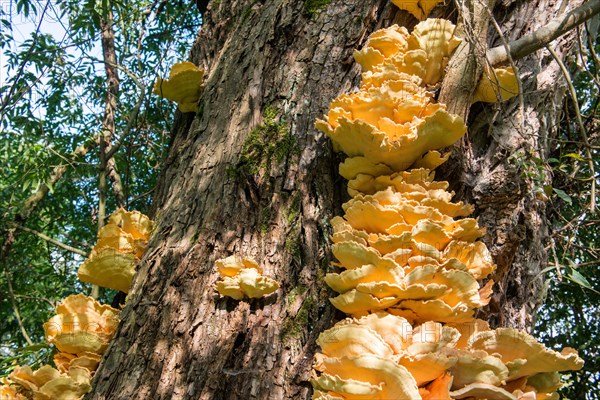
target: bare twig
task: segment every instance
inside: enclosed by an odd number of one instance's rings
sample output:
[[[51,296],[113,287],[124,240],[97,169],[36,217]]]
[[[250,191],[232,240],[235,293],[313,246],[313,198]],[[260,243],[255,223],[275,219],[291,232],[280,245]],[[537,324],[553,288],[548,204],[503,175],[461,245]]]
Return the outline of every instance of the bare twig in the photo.
[[[600,82],[597,75],[592,74],[585,64],[584,53],[584,47],[582,41],[581,32],[579,27],[577,27],[577,36],[578,40],[577,40],[580,59],[582,64],[582,67],[587,76],[593,81],[596,86],[600,89]],[[592,57],[593,62],[595,63],[594,57]],[[590,48],[592,51],[594,49]]]
[[[591,212],[595,212],[596,206],[595,196],[596,194],[596,181],[594,162],[590,149],[590,145],[587,134],[587,131],[583,123],[579,108],[576,91],[574,87],[568,71],[563,63],[555,52],[550,46],[545,46],[559,66],[566,80],[570,93],[571,98],[574,104],[574,108],[577,122],[581,131],[581,135],[585,145],[586,156],[591,177],[591,184],[590,203],[589,207]]]
[[[106,214],[108,165],[111,158],[107,156],[111,146],[111,141],[115,131],[115,115],[117,107],[117,102],[119,90],[119,82],[118,69],[114,67],[117,63],[116,56],[113,26],[113,16],[111,6],[109,5],[105,12],[105,16],[100,19],[102,49],[108,89],[106,95],[103,120],[102,123],[102,132],[100,136],[100,159],[98,193],[98,233],[103,227]],[[91,292],[91,296],[96,299],[99,295],[99,290],[98,286],[94,285]]]
[[[129,116],[127,124],[121,135],[113,145],[107,153],[107,157],[112,157],[120,147],[129,133],[132,131],[134,122],[135,122],[139,113],[142,104],[145,97],[145,86],[141,84],[141,92],[137,102],[134,108]]]
[[[127,207],[132,203],[145,197],[148,196],[154,192],[154,188],[150,190],[133,198],[133,199],[127,202]]]
[[[600,68],[600,60],[596,52],[594,47],[595,47],[593,42],[592,37],[593,36],[589,30],[587,22],[584,25],[585,28],[587,33],[587,39],[588,49],[592,57],[592,59],[597,70]]]
[[[51,309],[55,309],[56,306],[55,302],[49,299],[44,297],[28,295],[20,294],[15,294],[15,298],[21,298],[26,299],[33,300],[37,302],[42,301],[47,302]]]
[[[112,188],[113,186],[113,192],[115,199],[115,201],[117,208],[123,207],[125,203],[125,199],[121,177],[116,168],[116,163],[114,158],[109,158],[107,164],[107,172],[113,183]]]

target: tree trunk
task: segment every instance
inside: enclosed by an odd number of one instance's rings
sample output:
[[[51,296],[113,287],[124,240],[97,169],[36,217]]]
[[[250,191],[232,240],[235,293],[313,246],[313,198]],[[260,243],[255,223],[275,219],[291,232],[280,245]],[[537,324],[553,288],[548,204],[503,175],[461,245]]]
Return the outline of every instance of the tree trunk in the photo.
[[[337,173],[338,156],[333,153],[327,138],[312,127],[315,119],[323,114],[334,97],[356,86],[360,72],[351,55],[373,30],[396,22],[412,28],[416,21],[386,1],[335,0],[311,16],[307,9],[318,2],[279,0],[260,2],[249,0],[223,0],[211,2],[191,59],[207,70],[206,84],[196,114],[178,114],[174,124],[172,141],[155,199],[156,228],[125,305],[120,326],[94,381],[93,399],[302,399],[311,396],[309,380],[317,334],[331,326],[336,314],[328,300],[332,295],[321,279],[329,268],[329,218],[341,214],[340,205],[345,199],[345,184]],[[519,101],[471,109],[470,135],[459,145],[461,149],[439,174],[452,182],[459,197],[474,202],[482,225],[488,228],[486,240],[498,263],[496,297],[488,313],[499,325],[529,326],[531,310],[540,299],[534,289],[542,284],[532,278],[548,263],[544,247],[547,234],[544,205],[533,192],[539,180],[525,177],[533,155],[543,160],[548,148],[563,91],[552,84],[560,80],[558,69],[536,54],[519,63],[526,92],[523,124],[518,123]],[[218,276],[213,261],[233,254],[255,258],[281,286],[275,295],[260,300],[238,301],[220,297],[213,288]],[[513,40],[554,17],[554,6],[539,0],[517,5],[497,5],[495,16]],[[520,161],[511,156],[521,148],[527,152]],[[535,22],[522,16],[535,16]]]

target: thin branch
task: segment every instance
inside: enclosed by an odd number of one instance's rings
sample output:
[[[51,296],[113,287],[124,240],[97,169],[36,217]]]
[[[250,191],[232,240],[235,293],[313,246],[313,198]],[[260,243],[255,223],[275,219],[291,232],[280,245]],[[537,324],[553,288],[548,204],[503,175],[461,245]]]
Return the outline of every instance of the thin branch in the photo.
[[[117,64],[113,26],[113,17],[111,5],[109,3],[107,7],[104,11],[106,15],[100,18],[102,52],[105,68],[108,89],[106,94],[100,139],[100,158],[98,192],[98,233],[103,228],[106,215],[107,189],[107,178],[109,171],[109,161],[112,159],[108,155],[111,145],[111,141],[115,132],[115,115],[117,107],[117,101],[119,93],[119,82],[118,69],[113,66]],[[91,297],[98,298],[99,294],[99,289],[97,285],[93,285],[91,293]]]
[[[139,76],[132,72],[127,68],[117,63],[110,60],[105,60],[103,61],[93,57],[89,57],[97,61],[100,61],[109,66],[117,69],[121,71],[131,78],[136,85],[140,88],[140,95],[137,102],[129,116],[127,124],[118,140],[108,150],[106,154],[106,158],[109,159],[113,157],[120,147],[129,133],[133,130],[133,125],[136,120],[144,100],[146,93],[146,86],[141,81]]]
[[[35,235],[44,240],[48,242],[64,249],[71,252],[87,257],[88,253],[86,251],[82,250],[76,248],[61,242],[33,229],[28,228],[24,226],[15,224],[14,226],[21,230]]]
[[[595,261],[591,261],[582,263],[577,263],[577,267],[582,267],[587,266],[596,265],[600,264],[600,260],[593,260]]]
[[[152,189],[144,193],[137,196],[130,201],[127,202],[127,207],[125,208],[128,208],[130,204],[147,196],[153,193],[155,189],[156,188],[152,188]]]
[[[23,324],[18,307],[15,297],[9,273],[5,267],[4,272],[7,283],[8,291],[9,296],[15,317],[20,328],[22,335],[30,347],[33,343],[26,330]]]
[[[547,24],[534,32],[509,43],[510,53],[505,49],[504,45],[495,47],[487,51],[487,57],[492,65],[502,64],[508,60],[508,53],[514,59],[520,59],[546,46],[555,39],[600,13],[600,0],[591,0],[572,10],[567,13],[552,20]]]
[[[594,44],[592,40],[592,34],[589,30],[587,20],[584,26],[587,34],[587,38],[588,50],[589,50],[593,60],[595,66],[597,71],[600,67],[600,60],[596,52],[595,51]]]
[[[577,27],[577,40],[580,59],[582,64],[582,68],[586,74],[595,84],[600,89],[600,81],[598,80],[598,76],[593,75],[586,65],[586,61],[584,57],[584,49],[581,36],[581,31],[579,27]],[[594,57],[593,62],[595,63]],[[592,51],[594,50],[590,48]]]
[[[577,122],[579,126],[584,143],[586,147],[585,149],[591,176],[591,184],[590,203],[589,207],[591,212],[594,213],[596,208],[596,203],[595,199],[596,193],[596,177],[593,158],[590,149],[590,145],[587,134],[579,109],[576,91],[574,87],[568,71],[563,63],[555,52],[550,46],[545,46],[559,66],[564,76],[567,83],[574,106]]]
[[[145,97],[145,86],[141,84],[141,92],[137,102],[134,108],[129,116],[127,124],[118,140],[113,144],[111,148],[107,153],[107,157],[111,158],[121,146],[128,134],[132,131],[134,123],[136,120],[140,110],[142,104]]]
[[[56,305],[55,302],[54,302],[47,298],[43,297],[29,295],[15,294],[15,298],[20,298],[34,300],[37,302],[42,301],[48,303],[51,309],[55,309]]]

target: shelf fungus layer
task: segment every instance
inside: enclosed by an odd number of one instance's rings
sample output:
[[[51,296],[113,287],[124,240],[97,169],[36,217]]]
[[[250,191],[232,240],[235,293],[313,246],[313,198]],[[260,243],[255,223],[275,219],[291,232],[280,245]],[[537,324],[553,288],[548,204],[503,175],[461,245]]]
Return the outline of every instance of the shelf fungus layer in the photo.
[[[67,297],[56,307],[56,315],[49,319],[44,325],[45,336],[48,343],[55,345],[60,352],[76,355],[87,353],[103,354],[109,343],[117,327],[119,311],[107,305],[102,305],[92,298],[80,294]]]
[[[19,400],[29,399],[40,400],[72,400],[81,399],[83,395],[91,390],[91,380],[117,328],[119,311],[82,294],[66,296],[56,307],[56,314],[44,324],[45,339],[49,344],[53,344],[57,350],[53,357],[55,368],[49,365],[45,365],[34,371],[28,366],[17,366],[9,376],[0,382],[0,399]],[[97,243],[93,248],[88,259],[81,265],[78,275],[82,281],[127,292],[134,272],[135,263],[142,257],[152,230],[152,222],[144,215],[136,211],[129,212],[120,209],[111,215],[107,224],[99,231]]]
[[[78,276],[81,281],[94,284],[128,293],[135,271],[135,267],[145,251],[152,228],[152,222],[148,217],[136,211],[127,212],[122,208],[111,215],[107,224],[99,231],[97,242],[88,258],[79,268]]]
[[[48,365],[45,365],[34,371],[29,366],[17,367],[11,372],[5,382],[5,386],[0,387],[0,394],[2,399],[24,399],[47,400],[75,400],[79,399],[91,389],[91,375],[89,370],[85,368],[76,366],[72,367],[66,372],[62,373]]]
[[[384,312],[380,312],[357,318],[347,318],[319,335],[317,342],[321,350],[315,357],[315,373],[313,383],[316,399],[361,398],[386,399],[391,398],[432,399],[493,398],[506,399],[557,398],[555,392],[560,386],[559,371],[580,369],[583,361],[569,348],[560,353],[545,348],[532,337],[515,329],[485,330],[470,330],[468,324],[450,325],[430,321],[417,325],[411,324],[407,319]],[[399,383],[387,375],[391,370],[403,382]],[[512,345],[508,346],[509,336]]]
[[[260,298],[272,294],[279,288],[279,284],[272,279],[262,275],[262,269],[258,263],[254,260],[233,255],[224,259],[217,260],[216,265],[219,273],[222,279],[216,283],[216,289],[221,295],[230,297],[236,300],[241,300],[244,298]]]
[[[361,87],[357,92],[340,96],[332,102],[328,114],[315,125],[332,139],[335,149],[349,156],[339,167],[340,174],[348,180],[348,193],[352,198],[343,205],[344,214],[332,219],[332,251],[336,261],[324,280],[338,295],[330,300],[336,308],[351,316],[320,335],[317,342],[321,350],[315,357],[313,381],[314,399],[523,399],[554,399],[560,384],[558,372],[582,368],[582,361],[574,350],[566,349],[560,353],[547,349],[526,333],[507,328],[492,330],[485,322],[474,318],[476,309],[488,305],[495,283],[487,278],[496,269],[491,254],[481,239],[486,233],[471,216],[474,207],[454,200],[448,182],[435,181],[433,170],[448,159],[449,152],[443,150],[457,141],[467,130],[460,117],[448,113],[444,105],[435,103],[430,87],[442,79],[447,61],[461,40],[454,36],[454,27],[449,21],[430,19],[417,24],[412,33],[396,25],[373,33],[362,50],[354,52],[363,71]],[[516,91],[514,72],[502,69],[494,71],[495,81],[484,77],[478,88],[477,101],[505,100]],[[419,18],[428,13],[425,2],[403,2]]]
[[[118,310],[106,305],[102,305],[92,298],[80,294],[69,296],[56,306],[56,314],[43,325],[47,342],[56,346],[58,351],[53,358],[56,368],[46,365],[34,371],[28,366],[17,366],[13,371],[2,383],[0,390],[3,399],[73,400],[79,399],[91,389],[91,379],[118,325]]]
[[[465,218],[473,211],[471,206],[450,201],[453,194],[444,190],[448,183],[434,181],[431,171],[421,169],[399,173],[394,179],[387,176],[376,177],[381,186],[374,188],[373,194],[358,194],[342,206],[346,214],[333,218],[333,253],[338,262],[334,265],[343,269],[339,272],[326,274],[325,282],[340,295],[331,300],[336,307],[347,314],[359,315],[384,310],[417,322],[432,320],[443,322],[462,322],[472,320],[475,309],[488,304],[491,293],[492,280],[482,287],[478,281],[485,278],[494,270],[495,266],[485,244],[474,241],[484,235],[475,219]]]

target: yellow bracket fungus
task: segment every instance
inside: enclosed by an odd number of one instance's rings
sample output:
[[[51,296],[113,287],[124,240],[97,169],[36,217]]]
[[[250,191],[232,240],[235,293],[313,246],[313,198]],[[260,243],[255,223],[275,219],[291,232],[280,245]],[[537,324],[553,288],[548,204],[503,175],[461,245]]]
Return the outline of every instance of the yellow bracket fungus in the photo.
[[[261,275],[262,270],[257,262],[248,258],[243,258],[233,255],[216,261],[217,268],[221,276],[222,280],[216,283],[217,290],[221,295],[231,297],[237,300],[241,300],[245,297],[252,298],[260,298],[273,293],[279,288],[279,284],[275,281],[267,277]]]
[[[316,121],[316,127],[331,137],[335,149],[359,160],[340,169],[343,175],[373,174],[383,170],[402,171],[408,169],[415,161],[419,166],[436,167],[446,160],[437,150],[451,145],[464,135],[466,128],[462,118],[447,113],[444,105],[432,103],[432,96],[423,85],[436,83],[442,76],[445,64],[460,40],[454,36],[454,25],[445,20],[429,19],[417,25],[410,36],[405,28],[395,26],[375,32],[369,39],[363,50],[355,52],[355,59],[362,65],[364,81],[359,91],[351,94],[343,94],[331,103],[330,110],[325,119]]]
[[[72,354],[87,352],[102,354],[107,347],[118,324],[118,310],[106,305],[102,305],[90,297],[79,294],[67,297],[56,308],[57,314],[48,320],[44,325],[46,340],[57,347],[59,351]]]
[[[17,366],[9,376],[0,382],[0,398],[10,400],[32,399],[37,400],[78,400],[91,390],[91,378],[100,363],[102,356],[117,328],[119,311],[82,294],[68,296],[56,306],[56,314],[47,321],[43,326],[47,342],[55,345],[58,351],[53,358],[56,369],[46,364],[34,372],[29,366],[22,367]],[[144,215],[136,211],[130,212],[119,209],[109,219],[108,224],[99,231],[98,240],[89,257],[81,266],[78,275],[85,281],[124,291],[128,290],[134,271],[134,265],[143,254],[152,230],[152,222]]]
[[[185,61],[175,64],[171,69],[168,81],[158,77],[154,85],[153,93],[177,103],[178,107],[181,112],[195,112],[200,95],[202,90],[201,86],[204,75],[204,70],[200,69],[190,62]]]
[[[123,209],[119,209],[111,215],[108,222],[99,232],[97,242],[88,259],[79,267],[78,276],[81,281],[94,284],[128,293],[135,271],[135,266],[144,253],[149,237],[152,231],[152,222],[148,217],[136,211],[128,212]]]
[[[401,9],[407,11],[420,20],[428,16],[432,9],[443,0],[392,0],[392,3]]]
[[[479,81],[473,96],[472,102],[487,102],[492,103],[506,101],[518,95],[519,89],[517,78],[512,67],[502,68],[495,68],[492,70],[488,67]]]
[[[26,399],[31,398],[39,400],[78,400],[91,389],[91,376],[90,371],[82,367],[71,367],[67,373],[62,373],[48,365],[46,365],[33,372],[29,366],[18,367],[9,375],[8,379],[13,385],[0,387],[0,394],[8,396],[1,399]],[[16,390],[15,386],[20,386],[20,390]]]

